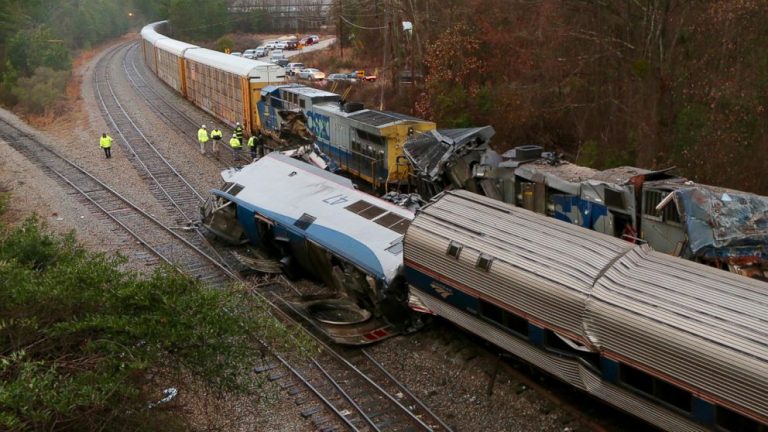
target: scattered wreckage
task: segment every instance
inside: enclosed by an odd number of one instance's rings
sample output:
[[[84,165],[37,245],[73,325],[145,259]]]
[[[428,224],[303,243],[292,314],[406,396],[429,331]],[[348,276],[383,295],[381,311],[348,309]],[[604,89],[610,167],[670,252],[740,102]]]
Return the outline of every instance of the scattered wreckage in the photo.
[[[412,182],[421,196],[428,199],[447,189],[464,189],[632,242],[646,243],[655,250],[713,266],[747,276],[765,280],[768,276],[768,197],[695,183],[670,173],[671,169],[655,171],[632,167],[619,167],[601,171],[564,161],[556,154],[543,152],[541,147],[529,145],[515,148],[500,155],[489,146],[494,130],[488,126],[479,128],[435,130],[412,137],[404,146],[404,153],[412,168]]]

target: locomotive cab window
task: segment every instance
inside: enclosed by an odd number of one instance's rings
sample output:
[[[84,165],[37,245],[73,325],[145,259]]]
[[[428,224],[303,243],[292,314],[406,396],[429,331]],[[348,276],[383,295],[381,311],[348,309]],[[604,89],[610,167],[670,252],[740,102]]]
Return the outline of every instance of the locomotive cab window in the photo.
[[[449,244],[446,254],[456,259],[459,259],[460,254],[462,249],[463,249],[463,245],[455,241],[451,241]]]
[[[313,216],[306,213],[304,213],[299,219],[294,222],[294,226],[295,226],[303,230],[306,230],[316,219],[317,218]]]

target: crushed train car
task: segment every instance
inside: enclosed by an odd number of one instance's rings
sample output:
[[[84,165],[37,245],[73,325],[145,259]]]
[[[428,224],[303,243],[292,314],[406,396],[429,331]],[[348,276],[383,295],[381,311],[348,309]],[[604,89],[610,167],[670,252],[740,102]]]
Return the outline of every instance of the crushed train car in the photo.
[[[414,216],[413,212],[357,190],[350,180],[281,154],[274,152],[238,170],[223,171],[224,186],[211,191],[211,196],[202,209],[202,224],[220,238],[234,244],[249,242],[280,258],[283,271],[289,276],[306,273],[335,289],[334,305],[347,300],[348,310],[358,307],[370,312],[374,319],[359,324],[357,333],[332,326],[325,329],[336,342],[355,344],[368,343],[409,328],[411,315],[407,303],[407,290],[402,272],[402,237]],[[311,316],[311,308],[319,308],[316,303],[305,311]]]
[[[454,130],[437,130],[414,137],[405,144],[404,153],[413,167],[413,182],[425,200],[446,189],[458,188],[467,190],[633,242],[645,242],[658,251],[700,262],[747,276],[763,279],[768,278],[768,197],[699,184],[671,174],[669,170],[654,171],[633,167],[619,167],[601,171],[563,161],[556,154],[543,152],[541,147],[532,145],[519,147],[500,155],[490,147],[491,127]]]

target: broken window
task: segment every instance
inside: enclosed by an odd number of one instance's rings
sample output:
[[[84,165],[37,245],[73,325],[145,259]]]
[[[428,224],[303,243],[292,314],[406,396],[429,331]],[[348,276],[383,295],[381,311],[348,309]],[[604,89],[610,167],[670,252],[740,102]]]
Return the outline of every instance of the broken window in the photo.
[[[231,195],[235,196],[244,189],[244,186],[234,183],[225,183],[223,190],[223,192],[227,193]]]

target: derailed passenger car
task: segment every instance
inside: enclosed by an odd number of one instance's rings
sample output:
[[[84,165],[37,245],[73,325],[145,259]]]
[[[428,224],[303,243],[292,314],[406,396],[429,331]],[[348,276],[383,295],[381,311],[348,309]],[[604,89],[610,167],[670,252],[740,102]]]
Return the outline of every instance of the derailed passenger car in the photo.
[[[438,314],[573,385],[666,430],[762,430],[768,422],[768,292],[765,282],[738,276],[650,250],[647,246],[633,244],[463,190],[443,193],[419,211],[404,239],[404,265],[414,308]]]
[[[249,242],[279,257],[284,271],[289,277],[301,270],[322,281],[356,305],[387,321],[390,325],[366,324],[365,331],[352,335],[330,334],[341,343],[368,343],[408,327],[407,290],[402,273],[402,238],[413,216],[412,212],[356,190],[350,180],[274,152],[237,171],[224,171],[225,187],[211,191],[212,197],[203,208],[203,224],[221,238],[233,243]]]

